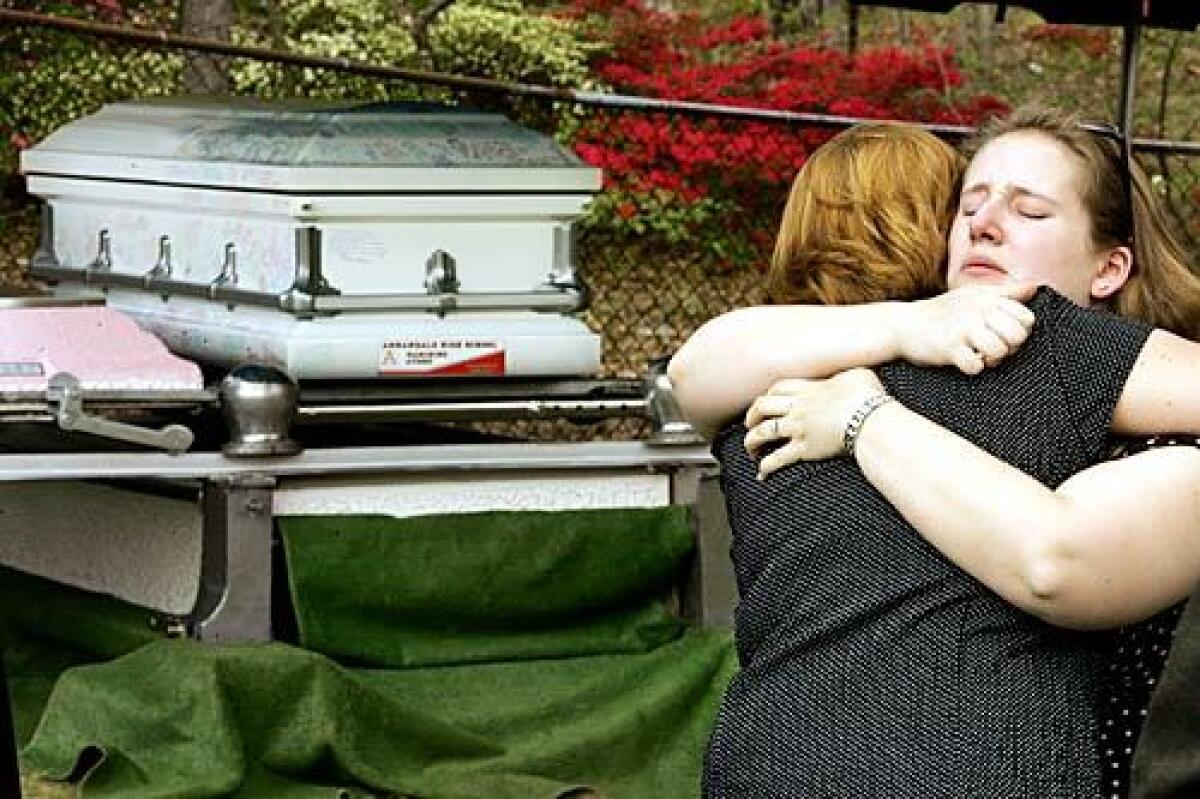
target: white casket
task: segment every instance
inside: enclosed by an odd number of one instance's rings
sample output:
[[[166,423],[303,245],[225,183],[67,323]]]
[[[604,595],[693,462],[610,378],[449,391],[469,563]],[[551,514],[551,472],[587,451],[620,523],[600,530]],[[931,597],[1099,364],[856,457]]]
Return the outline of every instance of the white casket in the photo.
[[[30,267],[35,275],[58,283],[58,292],[102,289],[110,306],[130,315],[177,353],[204,363],[229,366],[248,361],[278,366],[298,380],[454,376],[548,377],[593,374],[600,365],[600,339],[571,315],[582,303],[575,276],[572,224],[600,186],[600,174],[543,134],[519,126],[498,115],[412,105],[257,104],[172,100],[114,104],[65,126],[21,155],[29,191],[45,201],[42,243]]]

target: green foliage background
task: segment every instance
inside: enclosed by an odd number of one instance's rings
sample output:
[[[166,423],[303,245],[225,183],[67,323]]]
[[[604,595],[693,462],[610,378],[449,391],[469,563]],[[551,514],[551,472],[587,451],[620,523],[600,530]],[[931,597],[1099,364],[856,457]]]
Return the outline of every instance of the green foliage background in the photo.
[[[4,28],[0,36],[0,171],[14,171],[17,142],[34,143],[66,122],[94,111],[108,101],[178,94],[184,57],[178,52],[129,48],[50,30]],[[428,33],[433,68],[460,74],[577,88],[596,88],[588,73],[588,60],[597,48],[580,39],[568,21],[528,13],[520,0],[461,0],[436,18]],[[396,14],[396,4],[383,0],[276,0],[277,28],[273,28],[264,2],[239,2],[232,37],[234,43],[273,47],[314,55],[417,68],[423,67],[411,29]],[[341,100],[452,100],[446,91],[327,71],[236,59],[229,64],[233,93],[267,98],[300,97]],[[146,2],[134,7],[140,24],[173,31],[177,26],[175,2]],[[80,13],[72,6],[43,4],[46,11]],[[518,114],[537,115],[533,109],[518,109]]]
[[[429,53],[420,53],[404,10],[417,14],[430,0],[235,0],[234,41],[304,53],[508,80],[586,89],[603,89],[589,69],[603,50],[576,23],[546,14],[556,6],[555,0],[457,0],[428,30]],[[15,175],[17,148],[31,145],[61,125],[115,100],[179,93],[184,56],[177,51],[141,49],[48,30],[0,25],[0,234],[26,211],[19,204],[20,184]],[[1105,116],[1115,111],[1120,36],[1106,30],[1109,44],[1101,55],[1080,45],[1097,31],[1066,38],[1032,38],[1027,33],[1039,22],[1031,13],[1013,11],[1004,25],[994,25],[983,6],[964,5],[951,14],[923,14],[880,9],[862,11],[859,47],[899,42],[929,41],[954,47],[971,91],[994,93],[1014,104],[1035,96]],[[305,97],[338,100],[423,100],[472,103],[507,113],[517,120],[570,141],[587,115],[571,105],[465,95],[434,87],[236,59],[229,64],[234,93],[265,98]],[[1195,93],[1184,86],[1200,74],[1200,48],[1196,34],[1148,30],[1145,35],[1136,105],[1138,133],[1165,138],[1194,140],[1198,132]],[[709,251],[718,261],[747,261],[738,239],[685,240],[680,231],[717,228],[733,211],[714,198],[686,205],[652,193],[637,198],[637,215],[627,219],[614,210],[630,199],[608,192],[598,197],[583,225],[592,243],[605,243],[617,219],[634,233],[632,239],[654,250]],[[1193,242],[1200,237],[1200,181],[1194,159],[1165,156],[1141,161],[1155,176],[1178,224]],[[848,35],[841,4],[831,4],[819,24],[806,28],[785,14],[776,33],[786,41],[808,41],[842,48]],[[178,0],[122,0],[128,23],[144,28],[177,29]],[[707,20],[758,13],[766,6],[756,0],[676,0],[675,7],[698,9]],[[81,0],[0,0],[0,5],[105,19],[96,9],[104,3]]]

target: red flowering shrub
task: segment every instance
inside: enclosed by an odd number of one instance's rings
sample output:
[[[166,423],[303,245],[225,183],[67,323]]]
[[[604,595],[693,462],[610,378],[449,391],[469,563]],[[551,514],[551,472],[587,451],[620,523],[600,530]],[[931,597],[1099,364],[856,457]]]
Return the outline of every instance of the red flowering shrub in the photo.
[[[853,56],[832,48],[792,46],[773,41],[760,17],[736,17],[715,26],[690,13],[666,13],[646,8],[642,0],[574,0],[564,13],[580,21],[590,36],[609,45],[595,67],[598,77],[622,93],[736,106],[817,112],[868,118],[973,123],[1005,106],[989,96],[959,98],[963,81],[949,49],[926,45],[910,49],[892,47],[868,50]],[[791,179],[810,151],[832,135],[833,130],[691,116],[606,111],[588,117],[574,136],[574,149],[584,160],[604,170],[606,193],[596,202],[588,221],[591,228],[655,246],[663,242],[702,249],[717,266],[765,263]]]

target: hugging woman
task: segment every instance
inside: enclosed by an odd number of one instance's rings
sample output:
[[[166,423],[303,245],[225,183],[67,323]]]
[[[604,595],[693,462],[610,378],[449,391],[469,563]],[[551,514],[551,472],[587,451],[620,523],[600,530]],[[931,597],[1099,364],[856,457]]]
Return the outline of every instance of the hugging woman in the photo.
[[[1112,636],[1087,630],[1149,615],[1186,595],[1190,583],[1158,561],[1096,601],[1097,576],[1119,572],[1119,534],[1096,527],[1096,514],[1058,514],[1053,545],[1070,544],[1070,565],[1086,564],[1066,587],[1043,578],[1061,564],[1026,538],[1003,538],[1008,480],[1061,500],[1064,490],[1091,491],[1109,505],[1162,501],[1155,525],[1118,524],[1123,534],[1170,542],[1147,549],[1160,555],[1194,530],[1198,499],[1178,486],[1200,480],[1200,454],[1148,452],[1120,462],[1117,475],[1168,471],[1161,494],[1117,497],[1102,491],[1110,433],[1200,432],[1200,347],[1144,322],[1191,334],[1200,314],[1200,285],[1183,264],[1140,173],[1127,193],[1117,144],[1055,113],[1033,110],[1015,114],[984,133],[960,193],[956,186],[958,157],[939,141],[906,127],[874,126],[838,136],[804,166],[789,200],[772,270],[773,293],[780,301],[854,303],[835,307],[784,305],[736,311],[705,326],[678,352],[669,369],[686,413],[715,437],[734,535],[733,554],[740,595],[735,631],[742,668],[725,697],[706,761],[705,794],[711,797],[1088,797],[1104,795],[1101,736]],[[842,374],[829,381],[843,399],[819,402],[837,421],[836,447],[810,448],[805,399],[792,384],[755,402],[747,427],[730,421],[780,378],[821,378],[877,363],[875,372]],[[945,502],[928,515],[903,500],[910,474],[927,496],[978,498],[1001,518],[984,520]],[[881,457],[894,481],[881,489],[859,463],[894,429],[909,433],[900,457]],[[787,442],[762,461],[767,477],[747,451],[770,442]],[[945,274],[954,292],[906,303],[940,289]],[[1107,305],[1146,322],[1128,321],[1091,305]],[[1030,284],[1049,284],[1023,306]],[[921,180],[923,175],[948,173],[950,181]],[[948,272],[941,261],[949,231]]]

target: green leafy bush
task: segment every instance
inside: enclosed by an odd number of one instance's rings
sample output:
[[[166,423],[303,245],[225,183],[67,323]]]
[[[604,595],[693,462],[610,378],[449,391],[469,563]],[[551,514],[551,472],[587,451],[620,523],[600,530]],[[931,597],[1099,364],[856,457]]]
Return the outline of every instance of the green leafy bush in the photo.
[[[178,53],[155,50],[135,50],[55,31],[18,28],[0,32],[0,125],[10,146],[20,146],[37,141],[66,122],[95,110],[105,102],[117,99],[168,94],[176,90],[183,61]]]
[[[66,122],[94,111],[106,102],[178,93],[183,61],[179,53],[111,45],[54,31],[17,28],[0,30],[0,168],[11,171],[16,150],[34,143]],[[439,68],[461,74],[574,87],[589,86],[588,58],[595,48],[580,42],[570,22],[531,11],[515,0],[462,0],[437,17],[429,30],[432,62]],[[277,18],[274,27],[262,3],[240,2],[232,39],[236,43],[279,48],[307,54],[408,67],[421,65],[408,20],[399,19],[395,3],[384,0],[276,0]],[[449,91],[325,70],[289,67],[237,58],[229,66],[234,93],[266,98],[301,97],[343,100],[454,99]],[[147,0],[135,10],[137,24],[171,31],[176,28],[176,3],[169,0]],[[553,126],[566,117],[539,117],[540,109],[516,107],[518,115]],[[83,4],[73,12],[83,17],[100,13]],[[72,10],[55,3],[55,12]]]
[[[269,20],[263,15],[245,15],[232,32],[234,43],[281,49],[298,53],[385,65],[408,65],[417,52],[411,32],[397,19],[391,4],[382,0],[278,0],[279,28],[274,39]],[[329,99],[393,100],[415,98],[419,92],[411,85],[319,69],[287,67],[260,61],[238,60],[230,67],[231,79],[235,93],[270,98],[290,96]]]
[[[480,75],[498,79],[576,88],[594,87],[594,80],[589,68],[589,60],[602,45],[584,43],[577,35],[573,23],[561,18],[525,14],[520,2],[497,0],[479,1],[454,4],[439,16],[430,30],[430,41],[436,67],[440,70],[457,74]]]

